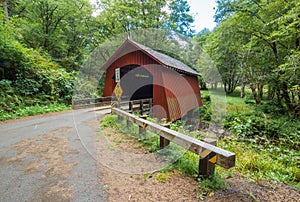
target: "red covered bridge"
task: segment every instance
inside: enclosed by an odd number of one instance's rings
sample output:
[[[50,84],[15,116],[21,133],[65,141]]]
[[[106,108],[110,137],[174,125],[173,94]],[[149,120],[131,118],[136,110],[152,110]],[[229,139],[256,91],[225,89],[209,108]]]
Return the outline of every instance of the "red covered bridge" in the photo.
[[[183,63],[171,57],[156,51],[131,40],[127,39],[105,64],[101,68],[102,70],[106,70],[106,74],[104,88],[103,96],[110,96],[114,95],[114,89],[116,85],[115,76],[115,69],[120,68],[120,82],[123,92],[123,99],[130,100],[152,98],[153,102],[152,117],[160,119],[165,118],[170,121],[174,121],[180,119],[192,110],[197,108],[202,105],[202,104],[198,82],[198,73]]]

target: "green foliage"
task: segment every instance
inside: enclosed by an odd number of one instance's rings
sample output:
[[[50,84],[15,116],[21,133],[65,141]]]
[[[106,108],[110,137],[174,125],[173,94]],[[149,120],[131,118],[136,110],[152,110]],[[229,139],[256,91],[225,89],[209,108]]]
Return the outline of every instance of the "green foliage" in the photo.
[[[92,33],[90,29],[93,20],[92,17],[92,8],[88,1],[89,0],[71,0],[67,1],[61,0],[46,0],[48,1],[40,0],[17,0],[14,9],[12,13],[12,17],[17,17],[20,22],[17,27],[20,34],[17,37],[19,41],[34,49],[41,49],[50,55],[58,63],[69,71],[75,70],[79,69],[80,65],[83,61],[85,55],[91,47]]]
[[[109,115],[111,116],[107,116],[101,120],[100,127],[101,128],[108,128],[110,127],[114,128],[116,127],[117,115]]]
[[[70,106],[67,106],[63,104],[52,104],[50,103],[46,105],[41,105],[37,104],[33,106],[23,106],[23,105],[18,107],[14,110],[12,112],[12,110],[8,112],[7,109],[8,108],[0,109],[0,121],[4,121],[4,120],[20,118],[22,117],[35,115],[39,114],[43,114],[51,112],[56,112],[70,109]]]
[[[264,101],[261,105],[246,104],[244,99],[239,98],[236,94],[236,96],[226,96],[227,103],[226,107],[227,111],[225,123],[226,128],[233,133],[233,137],[218,141],[218,146],[235,153],[236,155],[236,166],[230,171],[232,172],[235,170],[248,175],[255,179],[270,179],[274,181],[287,183],[299,187],[299,177],[300,173],[299,166],[300,146],[299,142],[300,136],[300,122],[287,116],[285,109],[276,103]],[[214,92],[203,92],[202,96],[214,95]],[[222,173],[226,170],[220,168]]]
[[[235,138],[226,138],[218,143],[219,146],[236,154],[236,165],[234,169],[244,174],[246,174],[256,179],[270,179],[274,181],[286,183],[299,187],[300,178],[299,157],[299,150],[287,149],[283,147],[271,145],[268,141],[263,144],[260,144],[259,141],[254,140],[250,142],[245,142],[245,140],[238,137]]]
[[[203,70],[209,82],[218,82],[223,81],[225,92],[230,95],[235,89],[239,83],[238,83],[241,78],[240,69],[242,61],[242,49],[241,45],[247,36],[243,35],[233,34],[234,30],[232,29],[237,21],[233,19],[230,19],[219,24],[219,26],[211,33],[209,35],[206,40],[205,49],[208,55],[202,53],[199,61],[198,62]]]
[[[204,192],[201,194],[205,196],[212,192],[215,191],[219,190],[224,189],[228,186],[227,185],[224,179],[218,175],[212,175],[207,179],[203,180],[199,180],[198,188],[202,191]]]
[[[131,32],[136,30],[149,29],[149,28],[164,29],[171,31],[174,33],[179,34],[186,36],[190,36],[193,34],[193,30],[191,28],[191,24],[194,20],[192,16],[189,13],[189,6],[186,0],[173,0],[169,2],[165,0],[152,0],[138,1],[120,0],[112,1],[102,0],[99,4],[103,10],[97,18],[98,22],[104,25],[106,36],[103,36],[108,38],[114,35],[126,32]],[[165,8],[169,8],[170,13],[166,12]]]
[[[192,15],[188,14],[190,10],[190,6],[188,4],[187,0],[172,0],[169,6],[169,8],[171,11],[171,12],[167,25],[169,28],[170,29],[175,31],[175,33],[177,33],[181,34],[185,36],[194,36],[192,35],[196,32],[195,31],[191,29],[191,23],[195,22]]]
[[[197,176],[198,172],[199,155],[197,155],[189,151],[186,151],[175,163],[173,166],[175,168],[179,170],[189,177],[193,177]]]
[[[270,1],[265,0],[257,1],[238,0],[236,1],[217,1],[217,6],[216,19],[220,24],[210,35],[206,45],[208,52],[216,64],[222,76],[225,87],[227,83],[226,77],[237,79],[243,83],[249,84],[256,103],[261,104],[264,92],[264,87],[268,86],[268,98],[281,105],[283,103],[286,111],[291,118],[297,116],[300,120],[299,105],[299,96],[294,96],[300,92],[296,90],[299,83],[299,49],[300,43],[298,26],[300,21],[298,16],[299,12],[299,1],[295,0],[285,1],[278,0]]]
[[[211,102],[207,101],[205,102],[204,102],[203,106],[199,107],[199,112],[200,120],[204,122],[207,122],[211,121],[212,112],[211,107]]]
[[[299,138],[300,125],[299,121],[295,120],[291,120],[288,118],[283,118],[285,117],[274,119],[263,113],[232,113],[227,115],[225,128],[226,127],[232,132],[243,138],[265,138],[269,139],[275,145],[279,145],[287,148],[296,149],[300,149]]]
[[[97,18],[98,22],[104,23],[105,28],[108,33],[108,37],[133,30],[136,30],[150,28],[158,28],[162,27],[163,23],[166,18],[167,13],[161,9],[167,4],[165,0],[154,1],[152,0],[147,0],[142,2],[138,1],[118,0],[114,1],[100,0],[100,6],[104,9]]]
[[[27,107],[37,105],[43,105],[51,102],[53,103],[58,102],[66,104],[70,104],[72,96],[72,92],[74,75],[73,73],[68,73],[63,69],[60,68],[47,57],[40,54],[39,52],[32,49],[25,48],[22,44],[18,43],[12,36],[6,36],[5,40],[0,36],[0,52],[2,53],[0,56],[0,64],[4,64],[3,69],[3,74],[4,78],[0,82],[0,106],[7,112],[12,112],[19,109],[22,110]]]
[[[171,178],[171,174],[169,173],[164,172],[157,174],[155,177],[155,178],[158,182],[163,183],[167,181]]]

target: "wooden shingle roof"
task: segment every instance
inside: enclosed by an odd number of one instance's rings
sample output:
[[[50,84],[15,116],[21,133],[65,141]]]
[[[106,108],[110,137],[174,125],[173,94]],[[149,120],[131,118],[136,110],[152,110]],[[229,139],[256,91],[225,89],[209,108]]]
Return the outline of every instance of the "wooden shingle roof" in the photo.
[[[150,57],[155,60],[159,63],[180,73],[187,74],[189,74],[199,76],[200,74],[182,62],[165,54],[161,53],[143,45],[136,42],[130,39],[127,39],[113,55],[101,68],[101,69],[105,69],[109,67],[116,59],[128,53],[139,50],[143,52]],[[130,43],[131,47],[128,46]]]

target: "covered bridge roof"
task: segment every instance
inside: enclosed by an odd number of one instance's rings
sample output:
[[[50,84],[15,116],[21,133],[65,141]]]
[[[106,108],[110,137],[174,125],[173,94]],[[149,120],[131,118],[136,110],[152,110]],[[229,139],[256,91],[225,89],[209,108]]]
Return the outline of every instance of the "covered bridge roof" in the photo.
[[[102,67],[104,69],[108,68],[114,61],[125,54],[139,50],[143,52],[150,57],[158,62],[158,63],[163,65],[176,71],[181,73],[194,75],[199,76],[200,74],[182,62],[167,55],[154,50],[150,48],[140,44],[130,39],[127,39],[114,54]],[[132,45],[130,46],[127,45]]]

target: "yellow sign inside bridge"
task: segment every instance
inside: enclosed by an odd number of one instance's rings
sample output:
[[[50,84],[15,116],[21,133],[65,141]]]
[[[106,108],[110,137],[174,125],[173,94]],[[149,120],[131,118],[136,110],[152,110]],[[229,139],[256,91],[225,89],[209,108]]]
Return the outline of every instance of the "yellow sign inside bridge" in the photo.
[[[115,89],[114,88],[114,93],[115,95],[118,100],[119,101],[120,101],[123,91],[120,85],[120,83],[117,83]]]

